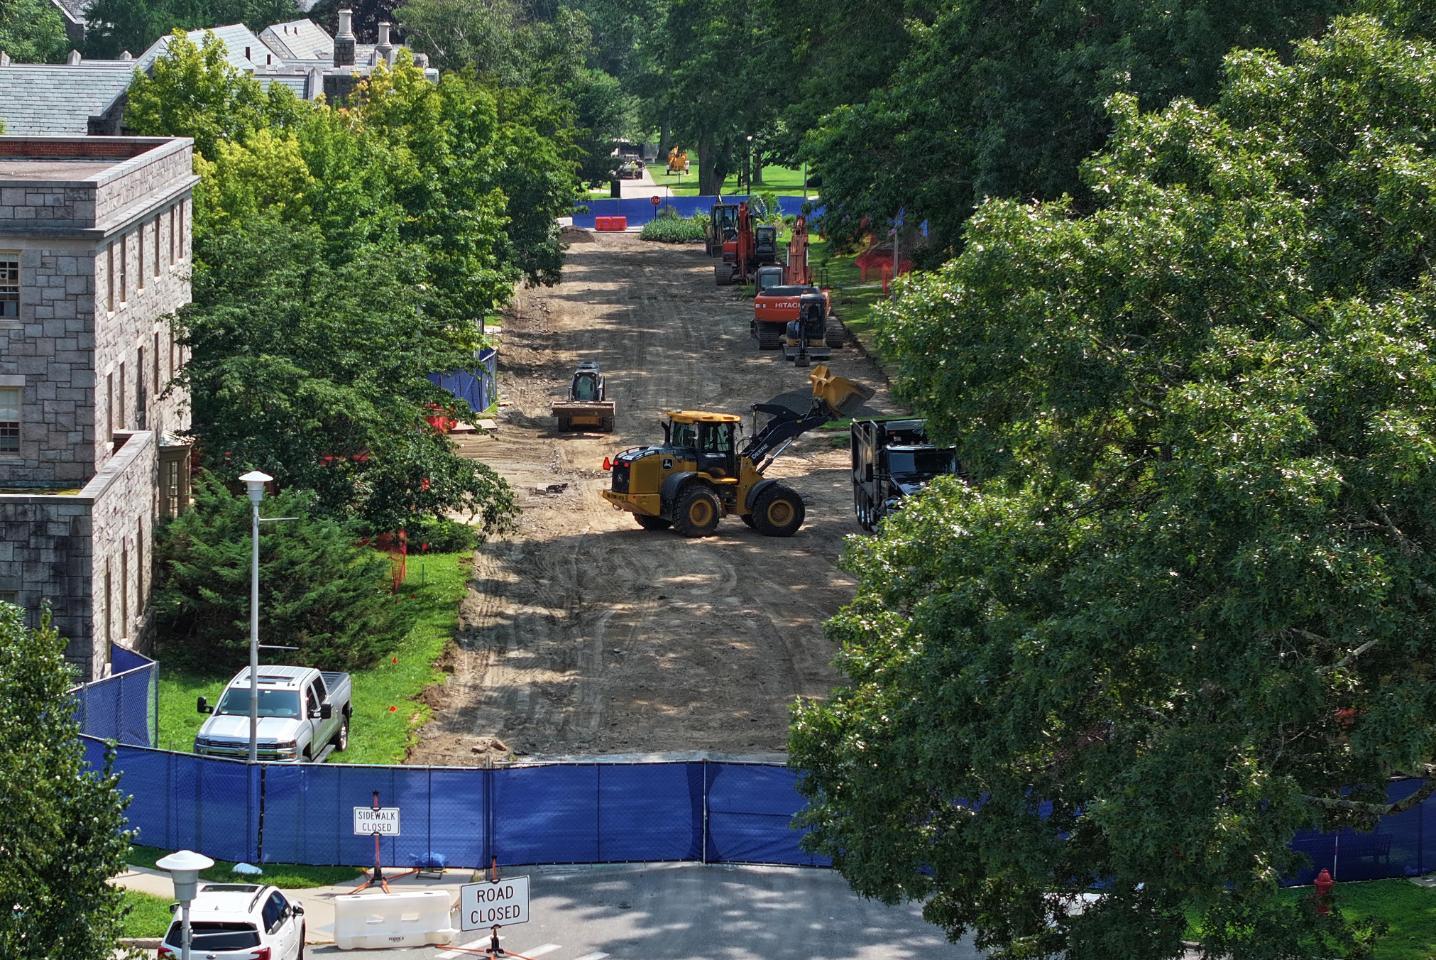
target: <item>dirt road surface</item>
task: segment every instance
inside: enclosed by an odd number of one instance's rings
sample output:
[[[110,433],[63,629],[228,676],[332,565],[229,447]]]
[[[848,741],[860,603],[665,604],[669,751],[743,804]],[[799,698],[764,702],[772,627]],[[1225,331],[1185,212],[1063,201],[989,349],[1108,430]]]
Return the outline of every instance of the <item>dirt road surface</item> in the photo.
[[[600,496],[610,477],[600,468],[606,454],[660,438],[661,410],[684,407],[748,414],[749,404],[807,388],[806,373],[755,347],[748,330],[752,302],[713,282],[712,263],[699,248],[646,244],[632,235],[602,235],[573,242],[562,286],[526,293],[500,336],[500,394],[504,405],[496,436],[463,439],[465,452],[494,466],[516,489],[524,511],[515,535],[480,548],[450,678],[429,692],[435,713],[409,763],[469,765],[514,754],[527,758],[685,751],[756,754],[785,750],[790,706],[796,697],[823,697],[838,679],[822,625],[852,594],[852,582],[836,565],[843,538],[859,531],[852,514],[845,433],[814,431],[798,440],[768,473],[786,478],[808,501],[807,522],[792,539],[764,538],[733,517],[723,520],[715,537],[696,540],[640,529],[630,514],[613,509]],[[600,362],[619,414],[614,434],[557,434],[549,405],[564,394],[574,366],[581,358]],[[851,346],[835,353],[832,369],[879,390],[868,408],[890,410],[885,383],[875,366]]]

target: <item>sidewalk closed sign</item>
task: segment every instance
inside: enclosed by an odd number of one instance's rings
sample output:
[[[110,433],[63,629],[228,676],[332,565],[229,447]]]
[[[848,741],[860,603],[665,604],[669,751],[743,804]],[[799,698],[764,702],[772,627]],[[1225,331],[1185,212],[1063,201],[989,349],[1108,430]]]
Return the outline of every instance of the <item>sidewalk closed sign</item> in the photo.
[[[492,882],[474,883],[461,886],[460,895],[461,930],[468,931],[488,928],[495,924],[506,925],[529,922],[529,877],[523,876]]]
[[[359,836],[379,835],[384,836],[400,836],[400,812],[398,807],[379,808],[365,807],[353,807],[354,835]]]

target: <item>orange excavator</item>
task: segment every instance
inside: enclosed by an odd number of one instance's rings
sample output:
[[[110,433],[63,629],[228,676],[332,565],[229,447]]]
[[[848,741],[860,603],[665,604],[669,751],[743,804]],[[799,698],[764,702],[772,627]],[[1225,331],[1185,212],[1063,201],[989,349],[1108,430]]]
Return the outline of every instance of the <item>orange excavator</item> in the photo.
[[[740,202],[736,212],[736,228],[732,238],[723,240],[721,261],[715,264],[715,283],[720,286],[748,282],[755,279],[758,269],[763,266],[776,264],[778,256],[777,227],[770,225],[754,226],[749,205],[745,202]]]
[[[805,218],[800,216],[796,220],[787,251],[787,265],[781,268],[781,282],[768,283],[763,275],[774,272],[774,268],[766,267],[759,271],[758,291],[754,301],[754,313],[750,330],[760,349],[777,349],[787,345],[789,324],[806,318],[804,339],[814,347],[823,346],[830,350],[842,347],[846,340],[846,329],[832,312],[830,291],[816,287],[808,256],[808,232]],[[822,298],[822,324],[817,323],[813,315],[815,297]]]

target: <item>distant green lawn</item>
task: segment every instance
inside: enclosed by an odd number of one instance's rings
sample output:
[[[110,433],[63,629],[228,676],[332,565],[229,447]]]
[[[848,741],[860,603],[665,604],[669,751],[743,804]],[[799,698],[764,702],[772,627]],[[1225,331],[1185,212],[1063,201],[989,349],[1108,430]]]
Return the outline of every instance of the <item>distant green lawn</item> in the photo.
[[[343,884],[355,880],[362,874],[354,867],[315,866],[273,863],[264,864],[262,876],[257,877],[236,876],[232,871],[235,863],[227,861],[217,861],[214,866],[201,873],[201,880],[213,882],[261,882],[285,889],[302,889]],[[154,869],[156,861],[171,851],[134,844],[126,861],[133,866]],[[142,936],[146,934],[129,934],[133,936]]]
[[[772,192],[784,195],[803,195],[803,176],[801,168],[797,169],[775,165],[763,166],[762,182],[754,182],[754,193]],[[675,196],[695,196],[699,194],[698,183],[698,163],[690,152],[690,173],[669,175],[666,171],[666,159],[661,158],[648,166],[648,171],[657,184],[669,186]],[[741,194],[740,177],[735,173],[725,180],[723,188],[725,194]]]
[[[813,238],[809,246],[809,263],[819,283],[832,288],[834,312],[847,328],[870,343],[873,333],[872,308],[884,298],[880,281],[864,282],[854,262],[855,254],[837,254],[831,250],[827,240]]]
[[[464,595],[472,556],[468,552],[452,554],[411,554],[408,559],[408,577],[394,601],[417,607],[416,623],[397,648],[371,668],[353,674],[353,714],[348,751],[330,756],[334,762],[387,764],[401,762],[416,739],[418,729],[430,718],[430,709],[417,699],[424,689],[445,677],[435,666],[457,629],[459,603]],[[187,671],[165,666],[162,661],[159,673],[159,747],[188,752],[203,718],[195,710],[196,696],[204,695],[214,702],[234,673]]]
[[[1388,927],[1387,932],[1376,941],[1374,960],[1428,960],[1436,955],[1436,889],[1419,887],[1405,880],[1384,880],[1371,882],[1337,883],[1332,896],[1338,908],[1348,917],[1359,922],[1380,921]],[[1294,899],[1312,896],[1312,887],[1283,890],[1284,895]],[[1189,932],[1195,939],[1200,939],[1201,929],[1194,924]]]
[[[123,900],[128,912],[124,920],[122,936],[129,938],[158,938],[164,935],[171,921],[172,915],[170,900],[145,893],[128,889],[122,889]]]

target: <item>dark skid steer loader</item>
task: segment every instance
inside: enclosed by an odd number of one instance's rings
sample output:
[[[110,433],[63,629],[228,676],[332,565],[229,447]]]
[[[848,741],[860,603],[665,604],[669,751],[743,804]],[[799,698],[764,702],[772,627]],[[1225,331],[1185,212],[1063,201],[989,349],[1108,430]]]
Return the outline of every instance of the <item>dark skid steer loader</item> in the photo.
[[[662,444],[625,450],[604,464],[612,472],[611,487],[601,493],[615,508],[632,512],[639,525],[650,530],[673,529],[684,536],[699,537],[713,534],[721,517],[736,514],[749,526],[767,536],[790,537],[800,528],[805,517],[805,503],[796,491],[762,474],[798,436],[830,420],[853,415],[874,391],[830,372],[826,365],[818,365],[808,374],[813,396],[806,412],[775,402],[753,405],[754,420],[760,413],[770,418],[740,450],[737,439],[743,417],[733,414],[670,410]]]

